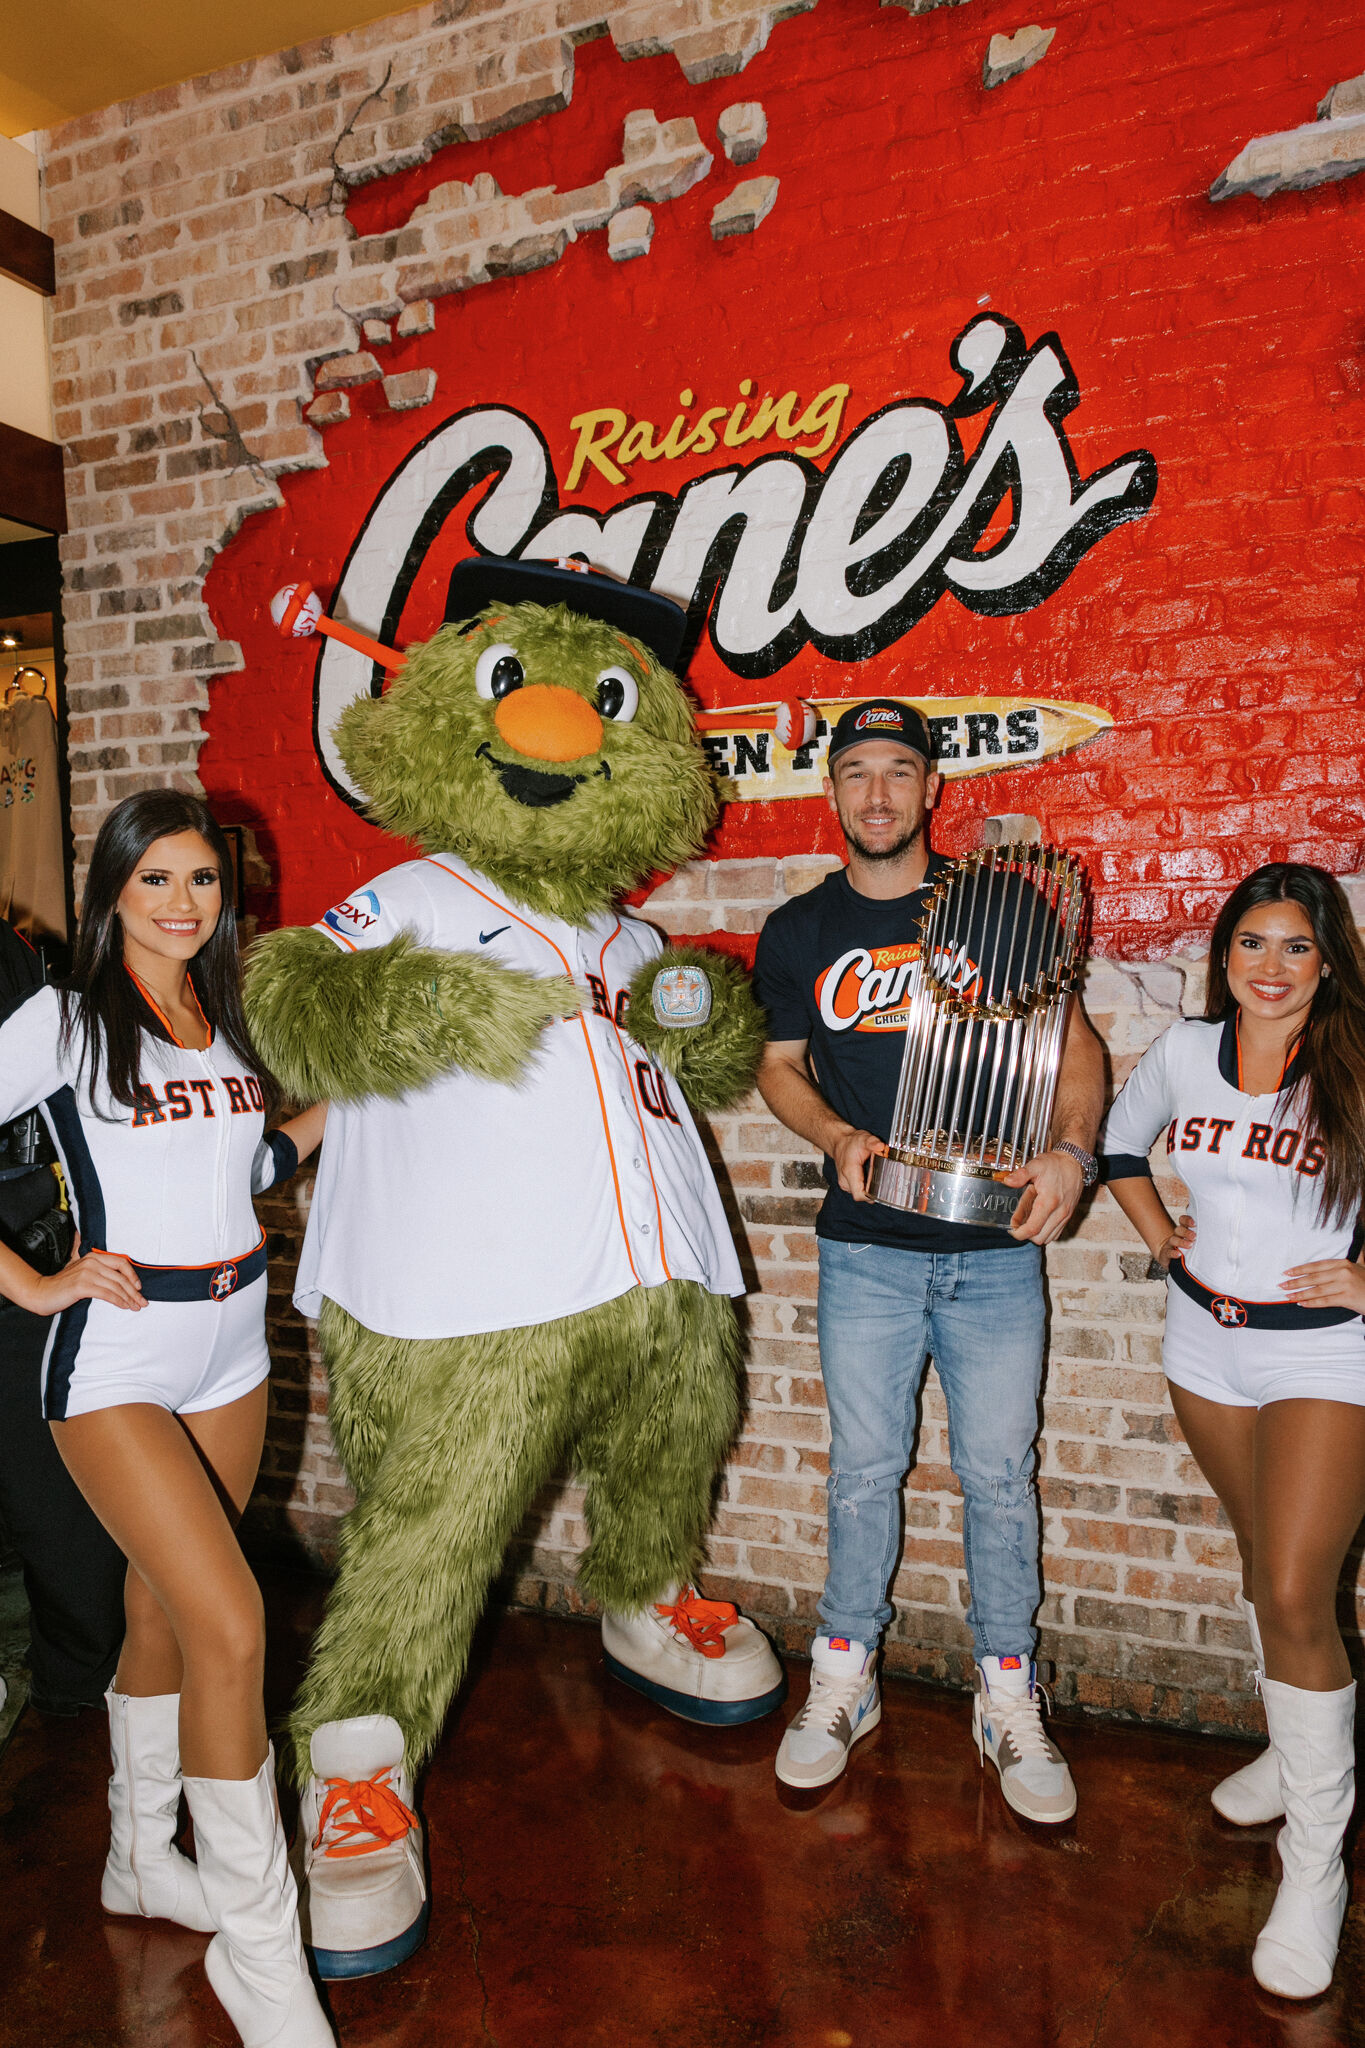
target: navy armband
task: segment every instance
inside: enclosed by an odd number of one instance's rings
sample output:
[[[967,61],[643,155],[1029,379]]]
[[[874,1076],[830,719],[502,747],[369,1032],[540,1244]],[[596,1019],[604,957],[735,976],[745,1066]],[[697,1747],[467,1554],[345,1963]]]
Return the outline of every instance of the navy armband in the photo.
[[[1153,1178],[1149,1161],[1146,1156],[1116,1153],[1099,1155],[1099,1180],[1101,1184],[1128,1178]]]
[[[252,1169],[252,1191],[253,1195],[278,1187],[292,1177],[299,1165],[299,1156],[296,1146],[284,1131],[279,1129],[268,1132],[257,1149]],[[272,1169],[269,1180],[265,1175],[266,1157],[271,1161]]]

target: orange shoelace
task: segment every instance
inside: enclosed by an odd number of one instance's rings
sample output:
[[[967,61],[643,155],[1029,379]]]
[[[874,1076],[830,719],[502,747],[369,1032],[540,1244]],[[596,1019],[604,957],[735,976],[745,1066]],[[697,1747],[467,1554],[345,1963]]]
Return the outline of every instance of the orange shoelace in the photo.
[[[359,1781],[328,1779],[326,1796],[321,1809],[314,1847],[321,1846],[330,1826],[333,1838],[327,1841],[324,1853],[332,1857],[351,1857],[373,1853],[400,1840],[418,1824],[416,1816],[394,1792],[385,1773],[374,1779]]]
[[[677,1601],[672,1604],[658,1603],[655,1610],[702,1655],[713,1659],[725,1656],[724,1631],[736,1623],[738,1616],[735,1604],[704,1599],[690,1586],[683,1589]]]

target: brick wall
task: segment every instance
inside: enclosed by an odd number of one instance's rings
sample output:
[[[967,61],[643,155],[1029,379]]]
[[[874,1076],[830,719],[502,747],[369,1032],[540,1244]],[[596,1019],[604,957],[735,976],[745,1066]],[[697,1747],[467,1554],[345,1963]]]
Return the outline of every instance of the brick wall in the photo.
[[[1066,762],[955,787],[941,822],[946,843],[965,843],[988,810],[1027,812],[1090,853],[1103,915],[1087,996],[1120,1076],[1136,1053],[1199,994],[1193,932],[1249,859],[1305,853],[1349,874],[1365,864],[1360,737],[1340,708],[1360,692],[1359,338],[1346,315],[1358,274],[1359,182],[1210,210],[1206,188],[1250,136],[1307,122],[1323,93],[1361,68],[1357,17],[1345,0],[1276,11],[1149,0],[1119,32],[1106,9],[1062,0],[1046,60],[985,94],[980,72],[990,36],[1019,26],[1000,0],[953,8],[840,0],[762,10],[725,0],[611,6],[587,0],[437,0],[407,13],[88,116],[45,138],[45,204],[60,263],[53,332],[57,430],[69,452],[65,619],[77,851],[113,801],[145,784],[203,785],[259,848],[255,913],[305,918],[396,853],[325,791],[312,750],[307,674],[261,651],[255,573],[291,560],[330,518],[338,568],[352,504],[452,406],[507,393],[466,379],[487,351],[534,392],[533,331],[577,334],[577,370],[602,382],[594,310],[616,295],[657,352],[698,319],[689,275],[710,264],[716,328],[766,319],[773,289],[817,252],[827,282],[796,310],[816,384],[853,363],[866,411],[939,376],[950,335],[990,296],[1039,335],[1054,321],[1084,370],[1075,437],[1087,470],[1139,445],[1155,449],[1162,480],[1156,508],[1026,619],[935,611],[899,653],[944,690],[1047,674],[1054,692],[1108,706],[1115,731]],[[1127,1227],[1104,1194],[1049,1260],[1052,1315],[1045,1427],[1046,1639],[1066,1699],[1204,1725],[1252,1719],[1231,1543],[1173,1428],[1159,1370],[1161,1296]],[[814,1332],[813,1160],[753,1104],[714,1127],[752,1277],[750,1413],[715,1528],[714,1580],[797,1643],[806,1637],[822,1570],[824,1429]],[[325,1387],[287,1292],[308,1185],[268,1202],[277,1411],[254,1526],[326,1557],[347,1496],[326,1434]],[[672,930],[750,940],[772,905],[819,878],[833,847],[820,807],[793,803],[729,818],[718,852],[655,892],[650,910]],[[929,1384],[891,1661],[960,1679],[966,1650],[958,1497],[947,1469],[942,1404]],[[580,1503],[566,1490],[543,1503],[521,1546],[520,1595],[566,1604]],[[840,675],[854,692],[897,681],[895,667]],[[650,394],[623,341],[620,375]]]

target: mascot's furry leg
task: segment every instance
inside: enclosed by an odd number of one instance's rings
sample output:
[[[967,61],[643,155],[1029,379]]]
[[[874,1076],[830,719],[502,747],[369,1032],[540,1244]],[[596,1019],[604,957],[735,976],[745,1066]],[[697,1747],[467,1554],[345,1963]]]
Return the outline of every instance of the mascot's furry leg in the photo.
[[[584,1389],[572,1443],[573,1461],[587,1482],[585,1513],[591,1538],[577,1573],[584,1591],[606,1610],[636,1608],[653,1600],[664,1587],[690,1580],[697,1571],[712,1510],[716,1477],[739,1424],[739,1332],[733,1303],[691,1282],[675,1281],[654,1289],[636,1289],[616,1303],[623,1353],[608,1383]]]
[[[574,1458],[588,1481],[585,1509],[591,1540],[579,1566],[580,1584],[605,1609],[602,1628],[605,1661],[612,1674],[684,1719],[726,1725],[759,1718],[782,1704],[787,1680],[765,1636],[729,1604],[703,1600],[691,1585],[713,1510],[715,1478],[739,1423],[740,1336],[733,1303],[691,1282],[675,1281],[623,1297],[618,1307],[629,1319],[629,1359],[603,1402],[581,1417],[574,1435]]]
[[[786,1682],[765,1638],[729,1606],[700,1600],[687,1584],[701,1555],[717,1473],[738,1421],[738,1336],[732,1303],[690,1282],[673,1281],[549,1323],[446,1340],[412,1341],[376,1336],[330,1302],[321,1322],[336,1440],[358,1499],[342,1530],[340,1569],[292,1720],[295,1769],[304,1787],[305,1927],[323,1976],[362,1975],[397,1963],[421,1941],[426,1913],[418,1825],[410,1810],[411,1774],[434,1747],[492,1579],[533,1498],[570,1453],[586,1471],[591,1542],[580,1567],[584,1588],[608,1608],[602,1631],[610,1669],[639,1690],[692,1719],[727,1722],[754,1718],[779,1704]],[[383,1897],[383,1926],[404,1929],[398,1939],[367,1936],[366,1907]]]

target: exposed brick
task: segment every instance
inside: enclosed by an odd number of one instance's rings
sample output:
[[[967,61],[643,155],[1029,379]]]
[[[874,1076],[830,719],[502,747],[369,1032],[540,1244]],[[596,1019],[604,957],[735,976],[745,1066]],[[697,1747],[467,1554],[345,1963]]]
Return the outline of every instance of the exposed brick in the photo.
[[[435,394],[438,374],[432,369],[420,369],[384,377],[383,389],[386,402],[393,411],[404,411],[423,406],[431,402]]]
[[[325,427],[346,419],[350,416],[350,400],[345,391],[329,391],[315,398],[305,409],[305,416],[314,426]]]
[[[315,381],[317,389],[321,392],[350,388],[381,379],[383,373],[373,355],[365,351],[330,358],[320,366]]]
[[[405,306],[398,320],[396,330],[400,340],[430,332],[435,326],[435,309],[430,300],[416,300]]]
[[[778,195],[779,179],[769,176],[746,181],[737,187],[713,209],[710,226],[713,239],[719,241],[735,235],[752,233],[770,213]]]

